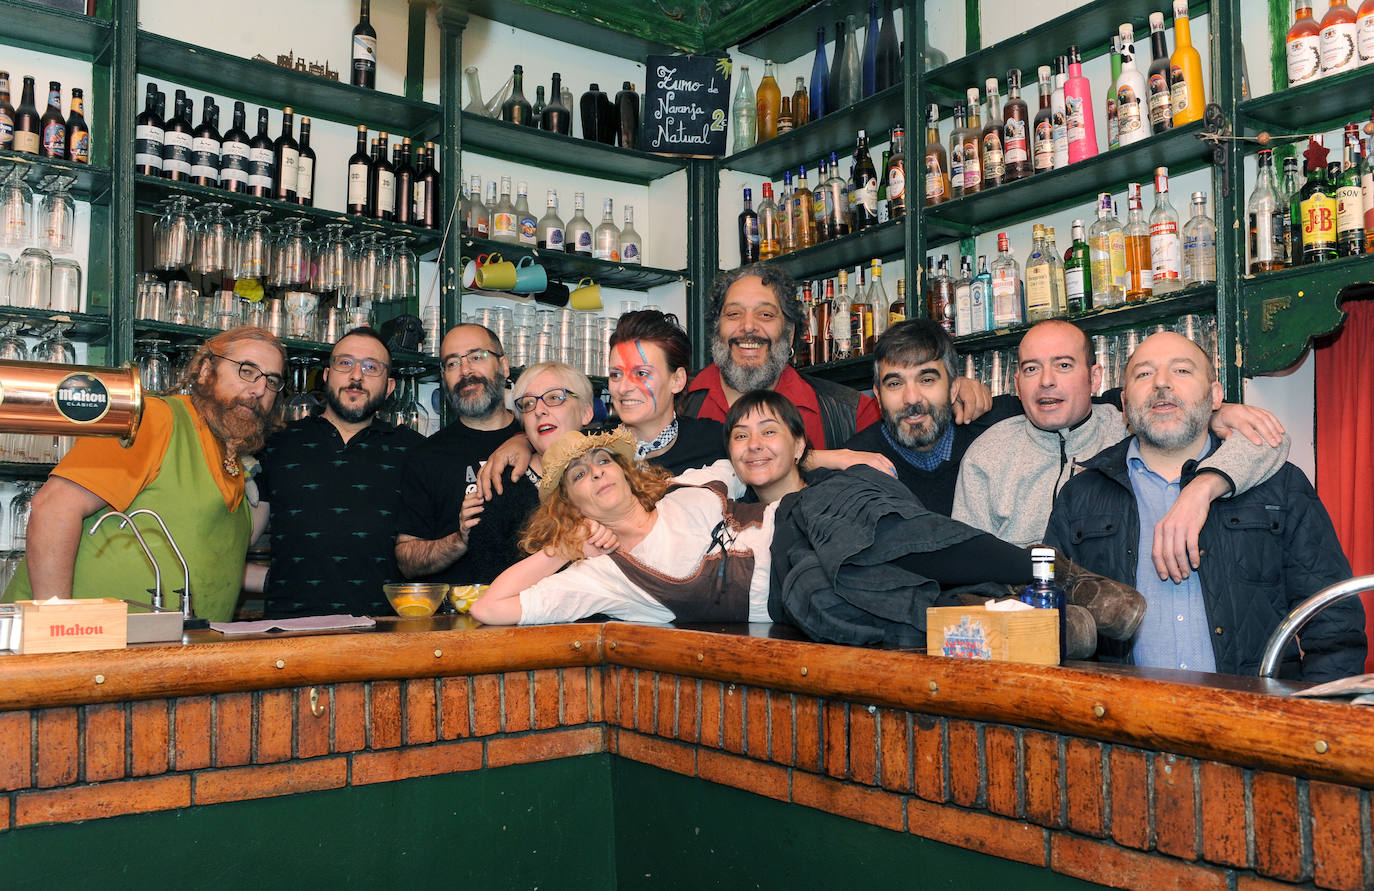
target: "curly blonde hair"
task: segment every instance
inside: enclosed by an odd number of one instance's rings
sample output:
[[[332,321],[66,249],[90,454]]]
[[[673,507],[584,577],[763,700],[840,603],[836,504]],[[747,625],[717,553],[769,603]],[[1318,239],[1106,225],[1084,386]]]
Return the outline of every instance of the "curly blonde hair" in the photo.
[[[570,561],[577,561],[585,558],[582,549],[587,537],[585,518],[567,497],[565,486],[560,485],[534,513],[526,526],[519,545],[527,553],[532,554],[545,549]],[[630,461],[618,454],[606,451],[624,472],[632,493],[646,511],[651,511],[666,493],[671,475],[667,470],[650,464]]]

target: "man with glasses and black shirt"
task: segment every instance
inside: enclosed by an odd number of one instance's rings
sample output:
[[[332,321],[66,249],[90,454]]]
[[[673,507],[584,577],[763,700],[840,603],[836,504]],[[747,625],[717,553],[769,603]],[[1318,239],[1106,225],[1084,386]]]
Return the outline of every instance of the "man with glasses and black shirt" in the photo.
[[[163,519],[195,579],[191,604],[199,617],[215,621],[231,620],[239,596],[252,520],[245,484],[244,459],[261,449],[266,432],[280,425],[285,349],[275,337],[260,328],[238,327],[212,337],[193,357],[186,373],[189,396],[147,397],[138,431],[127,449],[111,438],[80,438],[34,497],[27,533],[27,556],[5,593],[5,600],[117,596],[147,603],[153,574],[137,538],[117,522],[95,523],[111,508],[130,513],[147,508]],[[152,517],[134,518],[160,567],[179,567],[179,561]],[[166,606],[179,606],[179,595],[167,591]],[[179,568],[170,583],[168,589],[180,588]]]
[[[263,589],[267,619],[336,614],[388,615],[392,612],[381,589],[384,583],[401,579],[394,558],[395,530],[401,501],[400,488],[406,454],[426,442],[419,433],[378,420],[376,414],[395,388],[389,348],[372,328],[351,329],[334,346],[323,376],[325,406],[322,412],[293,422],[269,441],[261,457],[261,470],[255,478],[260,499],[255,514],[257,532],[270,516],[271,562]]]

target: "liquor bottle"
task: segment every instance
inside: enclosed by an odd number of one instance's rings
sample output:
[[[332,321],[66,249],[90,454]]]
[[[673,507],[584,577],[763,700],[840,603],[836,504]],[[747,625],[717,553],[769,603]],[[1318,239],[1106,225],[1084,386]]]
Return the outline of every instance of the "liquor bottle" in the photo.
[[[377,33],[370,23],[370,0],[361,0],[360,16],[359,21],[352,31],[351,54],[352,61],[351,84],[375,90],[377,43]]]
[[[814,295],[812,281],[801,282],[800,297],[801,322],[797,325],[795,342],[791,362],[795,368],[805,368],[813,363],[813,346],[815,339],[814,331],[812,327]]]
[[[1054,169],[1054,137],[1053,111],[1051,103],[1051,70],[1049,66],[1039,66],[1038,71],[1039,108],[1033,122],[1034,143],[1033,152],[1033,171],[1038,173]]]
[[[1064,258],[1065,306],[1067,313],[1072,314],[1080,313],[1092,308],[1092,296],[1089,248],[1086,239],[1083,219],[1074,219],[1072,226],[1072,240]]]
[[[868,23],[865,32],[865,43],[862,61],[862,73],[863,97],[873,95],[877,90],[877,61],[878,41],[880,34],[880,19],[878,13],[878,6],[876,0],[870,0]]]
[[[47,158],[66,159],[67,137],[66,123],[61,110],[61,89],[59,81],[50,81],[48,103],[39,125],[41,134],[40,155]]]
[[[1321,77],[1356,69],[1359,63],[1356,45],[1357,29],[1357,19],[1346,0],[1331,0],[1328,10],[1321,22],[1319,43],[1321,58]]]
[[[889,307],[889,327],[904,321],[910,316],[907,314],[906,287],[905,279],[898,279],[896,285],[896,295]]]
[[[274,178],[274,150],[273,143],[268,133],[268,109],[260,107],[258,113],[257,132],[249,141],[248,194],[254,197],[269,198],[272,194]],[[166,146],[164,146],[164,176],[168,175]],[[366,130],[362,127],[360,143],[366,143]],[[370,174],[371,164],[367,166]]]
[[[389,138],[388,132],[380,131],[378,137],[378,149],[374,157],[369,186],[369,205],[372,218],[391,222],[394,218],[396,190],[395,169],[387,157]]]
[[[752,209],[752,189],[745,187],[744,192],[744,208],[738,218],[738,231],[740,255],[739,266],[759,261],[760,241],[760,235],[758,214]]]
[[[988,109],[987,119],[983,126],[981,137],[982,166],[984,188],[993,188],[1001,185],[1005,180],[1005,157],[1003,145],[1004,122],[1001,118],[1001,103],[997,78],[987,78],[985,83]]]
[[[829,192],[828,183],[830,178],[829,165],[826,159],[822,157],[818,166],[818,182],[816,187],[813,191],[813,220],[817,244],[830,240],[834,237],[828,228],[831,217],[828,205]]]
[[[228,191],[238,193],[246,193],[248,189],[249,161],[250,151],[249,137],[245,129],[246,123],[246,110],[243,101],[235,101],[233,109],[230,128],[222,134],[220,145],[218,180],[219,187]]]
[[[1274,188],[1278,199],[1275,211],[1282,222],[1275,225],[1282,233],[1280,258],[1285,266],[1296,265],[1295,258],[1300,262],[1301,252],[1301,228],[1294,225],[1295,218],[1293,212],[1294,203],[1300,191],[1298,180],[1298,161],[1296,157],[1286,157],[1283,162],[1283,180]],[[1366,225],[1368,231],[1368,219]]]
[[[750,80],[747,66],[740,66],[740,81],[732,107],[731,126],[734,130],[731,152],[736,154],[755,145],[756,127],[756,98]]]
[[[518,243],[532,247],[537,245],[537,221],[529,207],[528,196],[528,184],[524,181],[519,181],[516,186],[517,198],[515,204],[515,210],[517,237]]]
[[[135,153],[135,171],[141,175],[160,176],[162,168],[162,145],[164,124],[156,110],[159,92],[155,84],[149,83],[146,90],[145,109],[137,117],[134,149]],[[17,126],[13,129],[17,132]]]
[[[782,190],[777,197],[778,219],[778,224],[781,252],[785,254],[793,252],[798,248],[797,239],[797,232],[794,226],[792,172],[788,170],[783,172],[783,183]]]
[[[827,279],[824,284],[823,297],[814,300],[808,326],[812,332],[812,364],[822,364],[830,362],[833,357],[833,326],[835,293],[833,280]]]
[[[1034,608],[1043,609],[1054,609],[1058,611],[1059,639],[1059,660],[1060,664],[1066,661],[1066,614],[1067,595],[1065,589],[1055,583],[1055,552],[1053,548],[1043,547],[1031,548],[1031,558],[1033,582],[1020,591],[1019,598],[1022,602]]]
[[[926,143],[924,162],[925,196],[925,206],[931,206],[940,204],[951,199],[951,174],[946,152],[941,142],[938,131],[939,107],[935,102],[928,105]]]
[[[955,335],[955,281],[949,274],[949,254],[942,254],[937,263],[936,274],[932,281],[927,302],[928,317],[939,324],[951,335]]]
[[[848,287],[848,273],[844,268],[838,271],[838,291],[834,298],[831,313],[831,339],[832,345],[830,357],[831,361],[849,358],[853,352],[852,339],[852,325],[851,321],[852,303]]]
[[[35,79],[27,75],[23,79],[23,86],[20,103],[15,112],[13,122],[13,136],[12,147],[14,151],[38,155],[41,144],[41,133],[34,95]]]
[[[523,65],[516,64],[513,68],[513,87],[511,95],[501,106],[501,120],[510,123],[527,126],[534,126],[534,120],[532,107],[523,93]]]
[[[885,333],[892,322],[891,306],[882,279],[882,260],[875,258],[870,261],[870,284],[868,294],[868,302],[872,305],[873,317],[872,325],[874,341]],[[872,344],[869,344],[869,352],[872,353]]]
[[[1082,73],[1082,63],[1078,45],[1068,47],[1068,67],[1069,77],[1065,85],[1066,122],[1068,146],[1068,159],[1071,164],[1098,154],[1098,149],[1090,82]]]
[[[1111,54],[1110,58],[1111,74],[1111,81],[1108,88],[1105,103],[1108,151],[1119,148],[1119,123],[1116,96],[1122,63],[1119,33],[1111,36]]]
[[[778,206],[774,202],[772,182],[764,182],[762,188],[762,199],[758,212],[759,242],[759,260],[773,259],[781,254],[783,245],[783,233]]]
[[[1337,246],[1339,256],[1358,256],[1363,254],[1365,237],[1363,199],[1360,180],[1361,156],[1358,126],[1354,123],[1347,123],[1344,128],[1344,155],[1341,172],[1334,189],[1337,206]]]
[[[72,88],[71,109],[66,122],[67,138],[67,158],[75,163],[90,164],[91,135],[84,115],[84,94],[80,88]],[[6,77],[5,91],[7,95],[8,89]],[[8,105],[7,96],[4,105]],[[0,127],[4,123],[0,121]],[[0,136],[2,142],[4,136]]]
[[[536,85],[536,99],[532,106],[531,119],[531,125],[542,129],[542,118],[544,109],[547,107],[544,85]]]
[[[1144,217],[1140,183],[1128,183],[1128,216],[1124,228],[1128,282],[1126,292],[1127,303],[1144,300],[1153,294],[1153,269],[1151,257],[1150,228]]]
[[[778,117],[780,112],[781,92],[775,78],[773,62],[765,59],[764,73],[755,95],[756,111],[756,144],[775,137],[778,131]]]
[[[994,302],[992,288],[992,278],[987,255],[979,255],[978,260],[979,273],[974,276],[970,286],[971,318],[971,331],[976,332],[992,330],[994,326]]]
[[[1296,0],[1294,22],[1286,34],[1286,59],[1287,81],[1289,87],[1301,85],[1322,76],[1321,55],[1321,28],[1314,18],[1311,0]]]
[[[486,197],[484,204],[486,210],[485,237],[490,239],[494,230],[494,216],[498,202],[497,197],[497,183],[493,181],[488,181],[487,186]],[[567,249],[565,240],[565,250]]]
[[[1283,239],[1283,218],[1288,208],[1280,199],[1275,190],[1272,167],[1273,150],[1265,148],[1258,152],[1256,184],[1247,201],[1247,220],[1249,259],[1248,270],[1251,275],[1285,268],[1287,264]]]
[[[876,78],[875,89],[880,92],[902,82],[901,59],[901,48],[895,25],[892,0],[885,0],[883,16],[879,32],[876,65]]]
[[[826,220],[824,227],[828,239],[839,238],[849,234],[853,229],[848,182],[840,173],[837,152],[831,152],[829,161],[830,177],[824,181],[822,188],[825,194]]]
[[[500,178],[499,200],[491,212],[491,240],[515,244],[519,242],[519,230],[516,209],[511,199],[512,180],[508,175]]]
[[[412,224],[430,229],[440,229],[443,222],[441,216],[440,205],[442,198],[440,173],[435,165],[436,147],[433,142],[425,142],[422,163],[418,165],[413,186],[412,196],[414,205]]]
[[[1173,124],[1179,127],[1202,118],[1206,103],[1203,73],[1200,54],[1191,41],[1191,29],[1188,6],[1188,0],[1174,0],[1173,6],[1175,38],[1175,50],[1171,57]],[[1242,53],[1242,73],[1244,76],[1243,57]],[[1248,91],[1243,90],[1243,99]],[[1249,80],[1243,76],[1241,81]]]
[[[1030,117],[1027,105],[1021,96],[1021,70],[1012,68],[1007,74],[1008,98],[1002,113],[1004,127],[1003,142],[1004,182],[1012,182],[1031,175],[1034,171],[1031,154],[1031,136],[1029,128]]]
[[[966,106],[961,102],[954,105],[953,120],[953,127],[950,137],[949,160],[950,158],[949,174],[952,191],[952,197],[957,198],[964,194],[964,167],[966,123]]]
[[[556,72],[551,75],[551,87],[550,100],[540,114],[540,127],[546,131],[558,133],[565,136],[570,135],[571,119],[571,109],[564,105],[562,98],[562,89],[561,74]]]
[[[482,199],[481,180],[480,175],[475,174],[470,177],[465,204],[465,228],[471,237],[482,238],[487,238],[489,234],[489,214],[486,206]]]
[[[1183,229],[1183,277],[1184,287],[1216,281],[1216,225],[1207,211],[1207,200],[1204,192],[1196,191],[1191,194],[1192,215]]]
[[[371,177],[371,160],[367,152],[368,132],[366,125],[357,125],[357,141],[355,153],[349,158],[347,168],[346,209],[349,214],[362,216],[368,213],[368,190]],[[265,118],[265,110],[260,118],[260,130],[264,127]]]
[[[1152,12],[1149,17],[1152,60],[1147,72],[1147,85],[1148,93],[1147,108],[1152,130],[1157,133],[1173,128],[1173,82],[1172,69],[1164,32],[1164,18],[1161,12]]]
[[[1152,132],[1146,105],[1148,90],[1144,75],[1136,65],[1136,51],[1132,26],[1126,22],[1119,28],[1122,50],[1122,68],[1117,87],[1118,145],[1124,147],[1149,137]]]
[[[1067,109],[1066,109],[1064,88],[1067,81],[1067,56],[1057,56],[1054,63],[1053,88],[1051,95],[1053,152],[1053,169],[1061,169],[1069,164],[1068,157]]]
[[[815,245],[817,241],[814,216],[814,196],[809,187],[805,164],[799,167],[797,187],[791,198],[790,211],[792,218],[792,228],[796,249],[801,249]]]
[[[964,195],[973,194],[983,190],[983,168],[982,164],[983,130],[980,114],[979,90],[974,86],[966,90],[967,104],[967,125],[963,132],[963,145]]]
[[[582,138],[610,145],[614,144],[616,125],[614,118],[615,108],[605,92],[601,91],[598,84],[591,83],[588,90],[579,98],[579,109],[582,126]]]
[[[794,91],[791,98],[793,124],[794,128],[803,126],[810,121],[810,103],[804,79],[797,75]]]
[[[202,108],[202,120],[192,133],[191,181],[196,185],[207,186],[217,186],[219,182],[221,143],[221,137],[218,131],[218,110],[212,97],[206,96]]]
[[[631,82],[624,80],[621,90],[617,93],[615,101],[617,124],[617,144],[623,148],[638,149],[640,133],[640,97]]]
[[[297,184],[295,200],[297,204],[309,207],[313,206],[313,186],[317,156],[310,144],[311,120],[307,117],[302,117],[298,150]],[[403,195],[410,194],[408,189]]]
[[[927,19],[923,24],[925,53],[923,71],[930,71],[948,64],[948,56],[932,44],[929,34],[929,23]]]
[[[546,212],[538,222],[536,232],[536,243],[538,248],[559,251],[564,251],[564,232],[563,223],[558,213],[558,202],[557,191],[550,188],[547,192]]]
[[[777,126],[777,133],[781,134],[789,132],[793,129],[793,120],[790,96],[782,96],[778,115]]]
[[[15,111],[10,101],[10,79],[8,71],[0,71],[0,149],[13,150],[13,130]]]
[[[884,180],[887,191],[887,219],[896,219],[904,216],[906,207],[905,190],[905,177],[904,129],[899,126],[892,131],[891,153],[885,166]],[[1000,146],[1001,125],[999,120],[997,128],[997,141]],[[999,162],[999,176],[1001,166]]]
[[[846,42],[841,73],[838,86],[836,109],[844,109],[858,102],[863,97],[862,63],[862,51],[860,46],[857,16],[850,15],[845,18],[848,38]]]
[[[593,251],[593,259],[599,259],[616,261],[620,259],[618,250],[620,235],[620,231],[613,222],[613,199],[607,197],[603,202],[603,219],[594,232]]]
[[[1050,268],[1051,304],[1052,312],[1056,318],[1065,315],[1067,311],[1067,298],[1065,272],[1064,265],[1057,248],[1055,232],[1053,226],[1046,226],[1046,247],[1047,257]]]
[[[998,255],[993,261],[990,268],[992,285],[993,327],[998,328],[1022,324],[1025,320],[1024,294],[1019,265],[1011,252],[1007,232],[1000,232],[997,237]]]
[[[1357,48],[1360,66],[1374,62],[1374,0],[1364,0],[1357,13]],[[1366,225],[1367,236],[1370,230]]]
[[[1168,172],[1166,167],[1157,167],[1155,173],[1156,200],[1149,219],[1149,237],[1152,274],[1152,289],[1154,294],[1163,294],[1178,290],[1182,285],[1182,247],[1178,215],[1168,198]]]
[[[852,176],[855,187],[851,194],[851,200],[854,212],[851,223],[853,231],[858,231],[876,224],[878,220],[877,206],[878,176],[870,155],[866,132],[861,129],[858,134],[856,151],[857,157]]]
[[[1110,193],[1102,193],[1098,196],[1097,219],[1089,231],[1091,301],[1093,309],[1124,303],[1128,281],[1126,268],[1124,230],[1113,214],[1113,201]]]
[[[1033,245],[1025,269],[1025,322],[1034,323],[1055,317],[1063,314],[1062,297],[1062,283],[1057,290],[1052,284],[1052,272],[1051,255],[1046,238],[1046,227],[1036,223],[1033,228]],[[1059,297],[1061,302],[1056,306],[1054,297]]]
[[[825,50],[825,26],[817,27],[816,50],[810,75],[809,114],[809,121],[819,120],[832,109],[828,101],[829,68]]]
[[[853,267],[853,301],[851,305],[852,346],[854,355],[868,355],[872,353],[875,339],[874,322],[874,309],[871,299],[871,292],[866,282],[862,265]]]
[[[960,260],[960,270],[958,279],[954,283],[953,294],[954,314],[954,336],[962,336],[973,332],[972,321],[971,287],[973,279],[972,266],[972,260],[971,256],[963,255]]]
[[[623,263],[638,265],[642,264],[642,242],[640,236],[633,227],[634,207],[627,204],[624,209],[624,225],[619,234],[618,246],[619,260]]]
[[[273,144],[273,198],[295,202],[299,167],[299,146],[293,136],[294,124],[293,108],[288,107],[283,109],[281,134]],[[380,218],[390,220],[394,216],[394,188],[390,193],[391,202],[384,206],[385,215]],[[381,133],[383,157],[386,150],[385,135]]]
[[[1361,177],[1364,210],[1365,248],[1365,253],[1374,253],[1374,137],[1371,137],[1368,149],[1364,154],[1362,162]]]
[[[188,181],[192,172],[190,164],[193,144],[192,127],[190,120],[191,103],[184,90],[176,90],[172,117],[167,120],[164,126],[163,141],[163,177],[175,181]],[[270,193],[270,183],[266,192]],[[270,197],[266,193],[260,197]],[[262,113],[266,114],[265,108]]]

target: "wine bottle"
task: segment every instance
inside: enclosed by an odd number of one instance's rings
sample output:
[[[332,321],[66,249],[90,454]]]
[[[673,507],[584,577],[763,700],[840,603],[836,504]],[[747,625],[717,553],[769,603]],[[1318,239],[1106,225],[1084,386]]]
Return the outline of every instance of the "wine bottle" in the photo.
[[[359,21],[352,31],[351,51],[352,65],[350,84],[375,90],[377,44],[377,36],[375,30],[370,23],[370,0],[361,0],[360,15]]]
[[[1247,201],[1247,222],[1248,272],[1253,274],[1286,268],[1288,255],[1283,238],[1283,221],[1288,208],[1277,191],[1272,168],[1272,149],[1264,148],[1258,152],[1255,185]]]
[[[249,183],[249,164],[250,150],[249,137],[245,130],[246,122],[246,111],[243,101],[235,101],[233,109],[231,127],[222,136],[220,150],[219,187],[237,193],[247,192]]]
[[[738,218],[738,232],[740,257],[739,266],[759,261],[760,237],[758,216],[752,208],[752,189],[745,187],[743,194],[744,207]]]
[[[566,136],[570,134],[571,112],[563,103],[562,96],[561,75],[556,72],[552,74],[551,94],[549,103],[545,107],[540,118],[540,125],[542,129]]]
[[[1357,17],[1345,0],[1331,0],[1328,10],[1321,23],[1320,29],[1321,77],[1356,69],[1359,64],[1357,48]]]
[[[357,125],[356,152],[349,158],[347,166],[346,209],[349,214],[361,216],[368,215],[368,195],[371,178],[371,160],[368,154],[368,130],[366,125]]]
[[[84,94],[80,88],[73,88],[72,93],[71,110],[66,123],[67,135],[67,158],[75,163],[90,164],[91,136],[89,127],[84,116]]]
[[[880,19],[878,13],[878,5],[876,0],[870,0],[868,22],[865,32],[865,43],[862,61],[862,96],[871,96],[877,89],[877,52],[880,33]]]
[[[542,127],[542,116],[547,104],[543,85],[537,85],[536,90],[536,99],[532,107],[531,126]]]
[[[523,92],[523,65],[516,64],[513,70],[513,89],[509,98],[501,106],[501,120],[510,123],[528,126],[534,126],[532,109]]]
[[[302,117],[301,122],[298,161],[296,199],[296,203],[306,207],[313,206],[313,184],[315,172],[316,154],[310,145],[311,121],[309,117]]]
[[[281,135],[273,143],[273,198],[293,202],[296,200],[299,168],[299,146],[294,137],[294,116],[292,107],[283,108]]]
[[[863,87],[862,52],[859,41],[858,17],[850,14],[846,19],[849,36],[846,46],[838,93],[837,108],[847,108],[858,102],[863,96]]]
[[[35,79],[30,76],[24,76],[20,103],[15,112],[13,127],[13,140],[12,147],[15,151],[35,155],[39,153],[41,142],[39,119],[34,97]]]
[[[163,177],[175,181],[186,181],[190,179],[193,142],[192,132],[193,128],[190,119],[191,103],[184,90],[176,90],[172,117],[167,120],[164,126],[163,141]]]
[[[828,67],[825,50],[825,29],[823,25],[817,28],[816,50],[810,77],[810,110],[809,120],[814,121],[823,117],[831,108],[828,102]]]
[[[416,175],[417,201],[423,205],[423,215],[417,211],[413,223],[431,229],[443,228],[444,223],[440,215],[441,199],[441,175],[435,164],[436,144],[428,141],[425,145],[425,160],[423,166],[419,168]],[[419,186],[423,186],[423,194],[418,193]]]
[[[59,81],[51,81],[49,87],[48,104],[40,121],[41,144],[40,156],[58,159],[66,159],[67,136],[66,125],[61,109],[61,89]]]
[[[413,195],[416,172],[411,163],[411,144],[409,138],[405,138],[394,147],[392,162],[395,180],[394,219],[396,223],[413,224]]]
[[[1206,194],[1196,190],[1191,197],[1193,214],[1183,229],[1183,255],[1184,287],[1216,281],[1216,226],[1206,208]]]
[[[1116,97],[1122,62],[1120,50],[1120,38],[1117,34],[1111,36],[1111,51],[1110,56],[1111,80],[1107,89],[1105,104],[1107,139],[1107,147],[1109,151],[1119,148],[1119,121]]]
[[[135,172],[141,174],[160,177],[162,169],[162,147],[164,123],[157,113],[157,105],[159,92],[155,84],[149,83],[146,90],[145,110],[136,117],[135,160]]]
[[[879,32],[877,52],[875,89],[880,92],[901,82],[901,56],[900,45],[895,24],[892,0],[885,0],[883,16]]]
[[[371,218],[389,221],[394,220],[395,198],[395,180],[394,169],[387,157],[390,136],[383,130],[378,136],[378,148],[373,160],[369,185],[369,208]]]
[[[192,133],[191,181],[197,185],[213,187],[218,185],[220,177],[221,136],[218,130],[218,110],[212,97],[206,96],[202,108],[202,120]]]
[[[250,140],[248,179],[248,193],[254,197],[270,198],[272,194],[274,179],[274,145],[268,133],[268,109],[260,108],[258,113],[257,132]]]
[[[869,146],[865,130],[860,129],[858,133],[857,158],[853,175],[855,187],[854,195],[858,198],[853,202],[854,214],[852,224],[855,232],[878,223],[877,201],[878,177],[869,152]]]
[[[844,55],[846,43],[846,23],[842,20],[836,22],[834,27],[835,33],[834,52],[827,80],[826,113],[832,113],[843,106],[839,89],[844,62]]]
[[[1113,213],[1113,201],[1110,193],[1100,193],[1098,198],[1097,219],[1089,230],[1091,300],[1092,308],[1100,308],[1124,303],[1128,283],[1125,254],[1125,232]]]
[[[639,149],[640,121],[640,97],[631,82],[625,81],[615,100],[618,120],[617,143],[622,148]]]
[[[10,101],[9,71],[0,71],[0,149],[11,150],[13,146],[13,128],[15,111]]]

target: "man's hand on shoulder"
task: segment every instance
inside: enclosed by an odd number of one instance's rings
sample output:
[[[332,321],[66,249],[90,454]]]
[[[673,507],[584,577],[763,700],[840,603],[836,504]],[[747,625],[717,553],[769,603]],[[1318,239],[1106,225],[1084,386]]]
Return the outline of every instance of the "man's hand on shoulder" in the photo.
[[[993,404],[991,390],[980,381],[965,377],[956,377],[951,383],[950,395],[955,423],[960,424],[968,424],[990,410]]]
[[[843,448],[827,450],[812,450],[807,456],[804,462],[804,469],[809,470],[821,468],[841,470],[857,466],[870,466],[889,476],[897,477],[896,468],[886,456],[873,452]]]
[[[1213,413],[1210,426],[1213,432],[1222,439],[1227,439],[1234,433],[1240,433],[1257,446],[1267,444],[1275,449],[1281,445],[1285,431],[1283,425],[1273,413],[1258,407],[1239,404],[1223,403],[1219,409]]]
[[[1161,580],[1170,579],[1176,583],[1181,582],[1200,566],[1199,536],[1209,514],[1211,502],[1230,493],[1230,483],[1218,473],[1201,472],[1183,488],[1173,506],[1155,525],[1151,553],[1155,569]]]
[[[490,500],[494,494],[503,494],[503,471],[508,467],[512,470],[508,478],[514,482],[529,469],[533,454],[533,448],[525,434],[516,434],[496,449],[484,464],[478,470],[477,481],[481,497],[485,500]]]

